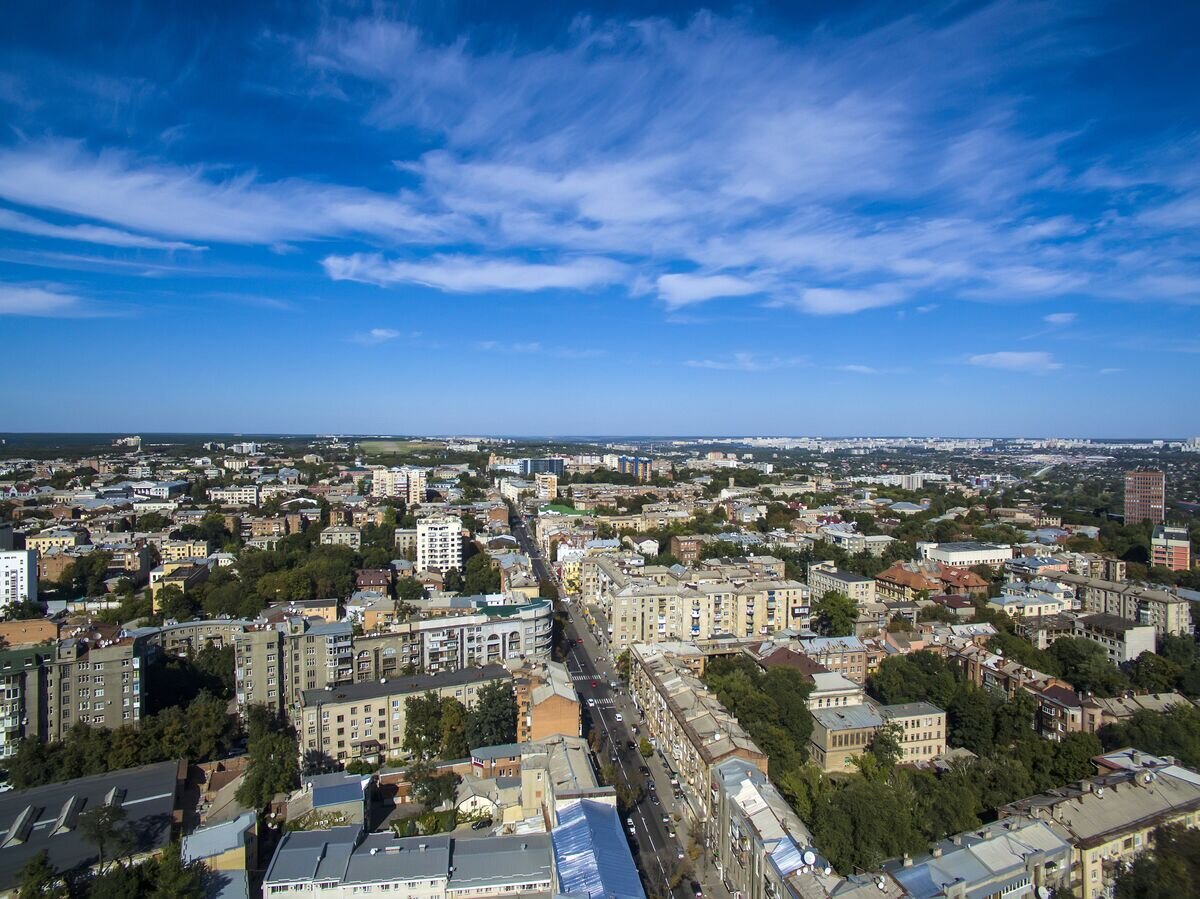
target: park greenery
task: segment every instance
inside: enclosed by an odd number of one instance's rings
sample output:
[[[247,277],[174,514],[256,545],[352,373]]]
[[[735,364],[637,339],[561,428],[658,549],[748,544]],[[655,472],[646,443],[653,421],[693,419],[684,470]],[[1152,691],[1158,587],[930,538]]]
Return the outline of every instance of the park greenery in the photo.
[[[472,748],[512,743],[516,740],[517,706],[515,694],[510,684],[497,682],[486,684],[479,689],[474,707],[468,709],[454,697],[444,697],[432,692],[405,699],[405,728],[403,748],[420,760],[466,758]]]

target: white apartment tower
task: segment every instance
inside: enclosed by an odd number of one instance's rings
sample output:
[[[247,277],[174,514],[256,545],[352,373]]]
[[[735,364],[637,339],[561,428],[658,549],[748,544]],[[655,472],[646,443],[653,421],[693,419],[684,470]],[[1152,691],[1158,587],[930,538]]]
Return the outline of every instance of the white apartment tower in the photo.
[[[37,552],[33,550],[0,551],[0,610],[8,609],[11,605],[25,601],[36,601],[38,593],[37,572]]]
[[[429,570],[443,573],[451,569],[462,569],[462,523],[460,518],[448,516],[441,516],[422,519],[417,521],[417,545],[416,570]]]
[[[425,469],[406,467],[404,468],[375,468],[372,473],[372,496],[403,499],[409,506],[425,502],[427,483],[427,475]]]

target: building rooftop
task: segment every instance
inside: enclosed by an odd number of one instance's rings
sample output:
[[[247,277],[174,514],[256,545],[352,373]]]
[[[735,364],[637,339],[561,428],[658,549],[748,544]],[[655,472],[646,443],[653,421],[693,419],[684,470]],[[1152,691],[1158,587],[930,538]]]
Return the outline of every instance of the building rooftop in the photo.
[[[480,667],[473,667],[435,674],[424,674],[374,681],[339,685],[334,689],[305,690],[302,694],[302,705],[308,707],[332,701],[336,702],[362,700],[401,693],[419,692],[423,690],[481,683],[497,680],[507,680],[510,676],[508,670],[499,664]]]

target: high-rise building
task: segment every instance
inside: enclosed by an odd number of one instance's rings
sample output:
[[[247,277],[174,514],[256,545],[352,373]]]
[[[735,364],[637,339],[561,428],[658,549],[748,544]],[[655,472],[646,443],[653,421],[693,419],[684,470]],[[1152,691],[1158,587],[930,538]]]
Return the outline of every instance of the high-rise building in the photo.
[[[371,496],[384,497],[403,499],[409,506],[426,502],[427,474],[424,469],[411,467],[395,468],[381,468],[372,469],[372,481]]]
[[[621,456],[618,461],[618,469],[620,473],[632,474],[640,481],[650,481],[652,477],[652,461],[648,458]]]
[[[558,479],[557,475],[550,473],[537,473],[535,477],[537,500],[553,502],[558,497]]]
[[[38,558],[36,550],[0,551],[0,610],[6,609],[12,605],[27,601],[36,601],[38,594]]]
[[[529,458],[523,458],[518,461],[519,473],[524,476],[541,473],[550,473],[560,477],[564,475],[565,467],[564,458],[543,458],[539,459]]]
[[[416,566],[419,571],[435,571],[443,573],[452,569],[462,569],[462,522],[460,518],[449,516],[439,516],[417,520],[417,551]]]
[[[1174,571],[1185,571],[1190,569],[1190,541],[1187,529],[1183,527],[1164,525],[1159,525],[1154,530],[1151,542],[1151,564],[1168,568]]]
[[[1139,469],[1125,473],[1124,519],[1126,524],[1135,524],[1147,519],[1156,524],[1163,523],[1165,516],[1165,475],[1161,470]]]

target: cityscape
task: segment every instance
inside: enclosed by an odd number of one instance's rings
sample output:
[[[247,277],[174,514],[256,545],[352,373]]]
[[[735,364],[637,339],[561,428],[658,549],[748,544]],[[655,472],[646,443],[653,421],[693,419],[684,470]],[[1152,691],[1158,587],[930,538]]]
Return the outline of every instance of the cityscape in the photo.
[[[970,0],[458,2],[176,3],[69,1],[8,8],[0,40],[0,292],[0,899],[1181,899],[1200,896],[1200,166],[1199,4]]]

